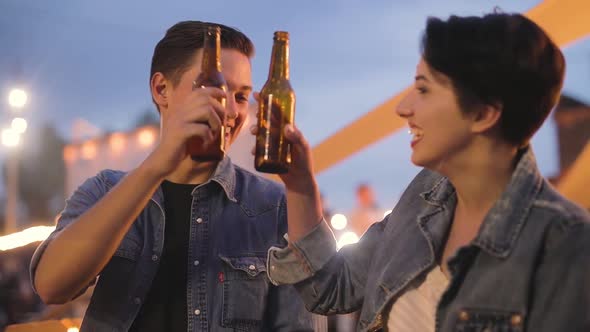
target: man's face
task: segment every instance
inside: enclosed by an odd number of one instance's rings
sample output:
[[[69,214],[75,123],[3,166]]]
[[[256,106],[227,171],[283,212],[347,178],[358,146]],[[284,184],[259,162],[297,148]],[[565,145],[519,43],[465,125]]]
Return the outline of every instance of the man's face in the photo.
[[[251,68],[250,60],[247,56],[236,50],[222,48],[221,53],[221,65],[222,73],[227,83],[228,88],[226,106],[226,134],[225,141],[227,150],[238,134],[247,116],[249,98],[252,91]],[[174,88],[170,97],[170,103],[179,103],[193,92],[193,82],[201,71],[202,50],[198,50],[189,68],[182,76],[178,85]]]
[[[363,187],[358,189],[357,195],[358,199],[360,205],[364,207],[373,207],[375,203],[374,195],[372,189],[369,187]]]

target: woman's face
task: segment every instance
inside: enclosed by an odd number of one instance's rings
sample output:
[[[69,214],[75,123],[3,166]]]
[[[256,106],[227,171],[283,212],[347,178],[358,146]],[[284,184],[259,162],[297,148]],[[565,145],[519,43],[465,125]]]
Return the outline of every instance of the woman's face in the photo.
[[[446,75],[435,71],[422,59],[417,66],[414,87],[401,101],[396,111],[399,115],[407,120],[412,138],[410,143],[412,148],[411,160],[415,165],[424,167],[437,171],[442,171],[449,162],[466,150],[474,137],[471,129],[472,120],[461,112],[451,81]]]

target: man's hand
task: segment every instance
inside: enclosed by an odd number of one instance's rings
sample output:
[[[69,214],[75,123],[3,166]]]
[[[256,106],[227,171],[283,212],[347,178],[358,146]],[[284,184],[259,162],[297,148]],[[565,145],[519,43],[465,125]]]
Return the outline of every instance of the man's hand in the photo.
[[[161,110],[161,136],[157,147],[150,155],[146,161],[152,165],[152,169],[157,169],[161,176],[165,177],[175,170],[178,166],[188,155],[186,146],[188,139],[199,136],[205,144],[212,141],[221,132],[222,120],[225,110],[218,99],[226,97],[225,91],[212,87],[206,87],[195,90],[178,104],[169,104],[168,108]]]

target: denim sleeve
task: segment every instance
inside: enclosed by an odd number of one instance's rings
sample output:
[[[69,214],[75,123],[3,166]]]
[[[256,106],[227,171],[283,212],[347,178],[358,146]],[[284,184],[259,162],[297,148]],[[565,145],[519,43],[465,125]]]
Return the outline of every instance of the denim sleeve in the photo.
[[[295,243],[289,243],[289,245],[283,248],[272,247],[269,251],[267,264],[271,282],[276,285],[283,284],[294,284],[304,280],[312,276],[325,265],[336,252],[336,242],[333,233],[325,221],[323,221],[304,237]]]
[[[66,200],[66,204],[64,209],[60,214],[58,218],[56,228],[37,248],[32,257],[29,270],[31,283],[34,291],[37,292],[34,282],[37,267],[44,252],[51,241],[64,229],[78,218],[82,214],[95,204],[103,196],[106,191],[106,185],[100,173],[96,176],[88,179],[74,192],[70,198]]]
[[[385,222],[373,224],[357,244],[345,246],[337,253],[334,236],[324,221],[305,237],[283,249],[273,248],[269,250],[268,262],[271,280],[276,284],[287,283],[294,283],[308,310],[318,314],[325,315],[340,313],[349,313],[357,310],[361,307],[370,264],[375,247],[380,243],[384,228]]]
[[[546,249],[546,256],[538,267],[534,281],[531,307],[529,311],[529,318],[525,317],[526,331],[590,331],[590,224],[580,223],[562,235],[556,243]]]

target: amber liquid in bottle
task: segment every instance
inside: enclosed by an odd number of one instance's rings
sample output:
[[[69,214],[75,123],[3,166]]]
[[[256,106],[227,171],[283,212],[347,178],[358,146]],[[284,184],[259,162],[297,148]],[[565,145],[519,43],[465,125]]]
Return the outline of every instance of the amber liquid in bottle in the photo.
[[[277,31],[274,36],[269,76],[260,93],[260,100],[257,123],[258,131],[256,138],[255,159],[255,169],[261,172],[272,173],[287,173],[291,162],[291,147],[284,135],[285,125],[294,123],[295,101],[295,94],[290,84],[289,77],[289,32]]]
[[[227,92],[227,84],[221,72],[220,54],[221,50],[220,43],[220,28],[216,26],[210,26],[205,33],[202,59],[201,72],[193,83],[193,89],[199,89],[203,87],[217,87]],[[223,159],[225,155],[225,114],[218,114],[222,120],[222,124],[218,134],[217,132],[213,141],[204,141],[199,137],[194,137],[188,140],[187,145],[188,153],[194,161],[218,161]],[[224,108],[226,104],[226,99],[222,98],[219,100]]]

